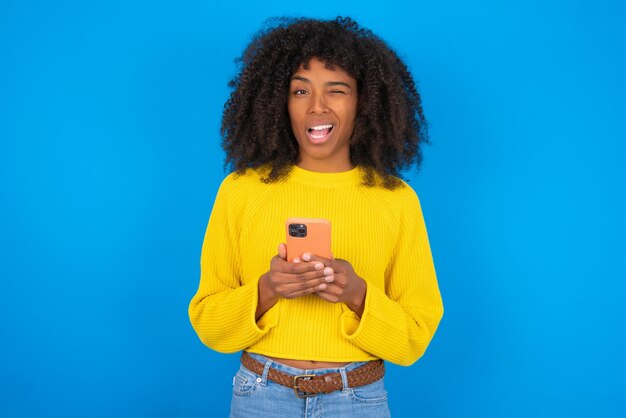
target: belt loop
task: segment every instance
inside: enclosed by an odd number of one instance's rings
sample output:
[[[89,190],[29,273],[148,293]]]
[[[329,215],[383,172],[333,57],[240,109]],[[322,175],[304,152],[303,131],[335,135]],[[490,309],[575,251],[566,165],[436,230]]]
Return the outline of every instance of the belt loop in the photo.
[[[345,367],[342,367],[338,369],[341,376],[343,387],[342,392],[346,392],[348,389],[348,380],[347,376],[346,369]]]
[[[261,377],[262,381],[260,382],[264,387],[267,383],[268,375],[270,369],[273,362],[271,359],[267,359],[264,366],[263,372]]]

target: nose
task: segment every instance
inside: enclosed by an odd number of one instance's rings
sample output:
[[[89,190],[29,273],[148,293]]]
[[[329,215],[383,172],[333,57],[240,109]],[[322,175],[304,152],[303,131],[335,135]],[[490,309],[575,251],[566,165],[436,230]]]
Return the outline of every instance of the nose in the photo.
[[[323,94],[313,93],[311,97],[309,112],[313,114],[321,114],[329,112],[326,101]]]

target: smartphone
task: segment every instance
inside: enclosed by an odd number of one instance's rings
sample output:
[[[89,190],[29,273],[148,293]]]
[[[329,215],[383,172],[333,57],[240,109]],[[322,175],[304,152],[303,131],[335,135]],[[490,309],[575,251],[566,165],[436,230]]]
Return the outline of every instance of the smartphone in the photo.
[[[290,218],[285,221],[286,231],[287,259],[291,262],[296,257],[301,257],[303,253],[307,252],[327,258],[331,258],[331,222],[325,219],[313,218]]]

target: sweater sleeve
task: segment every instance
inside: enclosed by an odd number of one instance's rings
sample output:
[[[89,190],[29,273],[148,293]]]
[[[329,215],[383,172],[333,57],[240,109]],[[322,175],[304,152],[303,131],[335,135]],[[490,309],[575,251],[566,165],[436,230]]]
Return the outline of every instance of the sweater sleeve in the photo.
[[[425,225],[418,198],[410,188],[400,219],[399,238],[385,274],[385,290],[365,278],[367,285],[364,310],[361,319],[345,306],[341,320],[341,325],[343,336],[362,349],[378,357],[400,365],[409,366],[423,355],[437,328],[443,314],[443,306],[439,290]]]
[[[244,284],[242,276],[238,241],[241,228],[242,208],[242,200],[237,194],[232,174],[224,180],[218,192],[206,231],[202,248],[200,285],[197,292],[190,302],[188,311],[191,323],[197,334],[204,344],[217,351],[227,353],[239,351],[250,346],[268,332],[276,324],[278,316],[276,305],[265,313],[259,320],[255,322],[255,316],[258,300],[258,277]]]

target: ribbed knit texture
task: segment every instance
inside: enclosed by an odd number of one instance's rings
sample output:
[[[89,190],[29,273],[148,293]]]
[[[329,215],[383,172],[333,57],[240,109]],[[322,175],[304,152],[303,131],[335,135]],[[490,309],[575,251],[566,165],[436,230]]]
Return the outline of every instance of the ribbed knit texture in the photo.
[[[189,315],[194,329],[206,345],[219,352],[235,352],[241,350],[282,358],[337,362],[364,361],[379,358],[403,365],[410,365],[423,355],[444,313],[419,200],[408,184],[393,191],[380,187],[361,186],[361,168],[339,173],[315,173],[294,167],[287,179],[276,183],[262,183],[256,170],[249,170],[242,175],[231,174],[223,181],[215,201],[202,248],[200,286],[189,307]],[[334,257],[349,260],[357,274],[367,282],[364,312],[361,319],[343,303],[331,303],[313,295],[288,300],[282,298],[255,323],[259,277],[269,270],[270,259],[277,253],[278,244],[285,241],[285,220],[290,217],[326,218],[332,223],[332,249]]]

